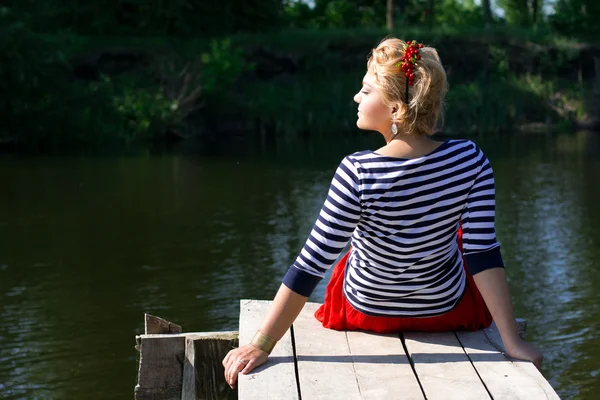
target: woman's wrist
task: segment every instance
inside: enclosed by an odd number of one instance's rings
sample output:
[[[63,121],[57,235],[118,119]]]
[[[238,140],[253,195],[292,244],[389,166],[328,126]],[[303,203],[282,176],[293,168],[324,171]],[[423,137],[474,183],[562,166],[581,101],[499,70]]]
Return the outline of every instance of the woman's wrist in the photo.
[[[262,334],[260,331],[257,331],[255,335],[250,344],[259,349],[269,354],[270,354],[278,341],[267,335]]]
[[[519,344],[522,340],[519,336],[517,331],[515,330],[514,332],[506,333],[503,335],[501,332],[501,338],[504,346],[507,351],[510,349],[515,347],[519,345]]]

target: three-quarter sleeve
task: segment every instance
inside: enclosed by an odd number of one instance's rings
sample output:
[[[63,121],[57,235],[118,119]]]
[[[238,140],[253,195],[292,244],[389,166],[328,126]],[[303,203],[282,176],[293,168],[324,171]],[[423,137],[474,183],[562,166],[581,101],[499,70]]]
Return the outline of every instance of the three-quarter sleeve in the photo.
[[[477,153],[479,170],[473,185],[468,193],[466,205],[461,217],[461,221],[463,233],[463,246],[465,259],[470,273],[474,275],[487,269],[499,267],[504,267],[499,245],[496,238],[495,227],[495,186],[492,166],[481,150],[477,148]]]
[[[299,294],[308,297],[336,260],[352,235],[359,221],[361,214],[361,206],[360,181],[358,168],[349,157],[345,157],[337,169],[331,183],[327,197],[310,234],[303,248],[283,279],[283,283],[290,289]]]

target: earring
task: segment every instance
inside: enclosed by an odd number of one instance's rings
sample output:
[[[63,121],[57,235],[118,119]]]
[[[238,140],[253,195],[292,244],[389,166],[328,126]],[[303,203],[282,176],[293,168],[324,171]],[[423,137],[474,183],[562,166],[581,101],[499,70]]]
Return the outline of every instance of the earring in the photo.
[[[394,136],[396,136],[398,132],[398,129],[395,122],[393,122],[392,125],[391,129]]]

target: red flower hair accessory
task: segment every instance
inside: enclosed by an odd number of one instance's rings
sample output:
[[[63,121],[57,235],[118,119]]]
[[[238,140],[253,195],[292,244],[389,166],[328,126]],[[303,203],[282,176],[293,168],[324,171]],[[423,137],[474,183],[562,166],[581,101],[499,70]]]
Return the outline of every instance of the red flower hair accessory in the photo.
[[[404,47],[403,61],[397,64],[405,74],[407,78],[406,97],[406,102],[408,105],[408,87],[413,85],[415,75],[414,71],[414,67],[417,65],[417,61],[421,59],[421,56],[418,50],[424,47],[423,43],[419,43],[415,40],[412,41],[408,41]]]

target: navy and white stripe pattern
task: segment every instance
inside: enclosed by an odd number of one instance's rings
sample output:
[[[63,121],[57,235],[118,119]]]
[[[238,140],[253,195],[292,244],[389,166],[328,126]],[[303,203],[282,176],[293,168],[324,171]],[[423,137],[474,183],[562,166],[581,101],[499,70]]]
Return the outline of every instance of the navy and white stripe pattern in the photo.
[[[465,287],[465,274],[457,242],[457,228],[462,223],[464,253],[470,273],[475,274],[489,268],[503,267],[494,227],[495,211],[495,192],[492,168],[484,154],[473,142],[466,140],[448,140],[430,154],[416,159],[405,159],[383,156],[370,151],[358,152],[344,158],[334,176],[327,198],[306,244],[284,278],[283,284],[300,294],[308,297],[351,239],[352,250],[346,267],[344,294],[354,308],[367,315],[414,317],[426,317],[440,315],[449,311],[459,302]]]

